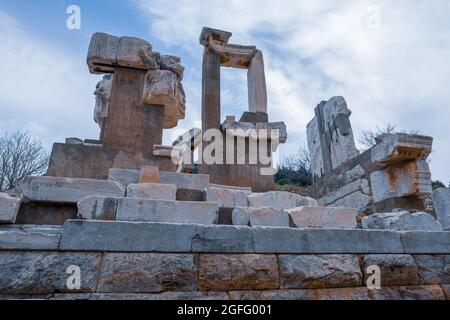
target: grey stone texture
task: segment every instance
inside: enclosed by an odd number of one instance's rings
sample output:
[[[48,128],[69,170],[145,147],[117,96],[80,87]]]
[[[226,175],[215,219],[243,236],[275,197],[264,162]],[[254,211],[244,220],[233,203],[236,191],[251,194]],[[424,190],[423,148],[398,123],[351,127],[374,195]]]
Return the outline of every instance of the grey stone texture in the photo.
[[[11,196],[5,193],[0,193],[0,224],[11,224],[15,223],[16,217],[18,212],[20,208],[21,200],[20,198],[11,197]]]
[[[374,254],[372,255],[366,255],[363,260],[363,269],[365,273],[365,280],[372,274],[367,274],[366,271],[369,266],[379,266],[381,270],[381,286],[392,286],[413,285],[417,285],[419,281],[418,273],[416,265],[412,256],[403,254]]]
[[[302,196],[297,194],[287,192],[271,191],[273,192],[261,193],[255,193],[248,195],[248,202],[250,207],[272,207],[276,209],[289,209],[298,207],[303,206],[318,206],[317,201],[311,198]]]
[[[60,226],[46,226],[24,225],[12,225],[7,227],[0,227],[0,250],[58,250],[62,230]]]
[[[220,207],[232,208],[237,207],[247,207],[248,205],[247,195],[251,192],[242,190],[234,189],[230,189],[214,187],[206,188],[206,201],[210,202],[214,202],[218,203]]]
[[[432,195],[434,208],[435,209],[438,221],[442,224],[445,231],[450,231],[450,189],[446,188],[435,190]]]
[[[154,200],[169,200],[176,201],[177,186],[170,184],[148,183],[143,183],[141,184],[132,184],[128,185],[127,190],[126,196],[130,198],[138,198]]]
[[[313,207],[298,207],[287,211],[290,215],[294,225],[299,228],[319,228],[342,229],[349,229],[356,228],[357,224],[357,220],[356,218],[358,213],[356,209],[348,208]]]
[[[399,211],[401,212],[381,213],[377,213],[364,218],[363,217],[362,224],[364,229],[382,229],[403,231],[416,230],[439,231],[443,231],[441,224],[433,218],[430,214],[422,212],[411,213],[407,211]]]

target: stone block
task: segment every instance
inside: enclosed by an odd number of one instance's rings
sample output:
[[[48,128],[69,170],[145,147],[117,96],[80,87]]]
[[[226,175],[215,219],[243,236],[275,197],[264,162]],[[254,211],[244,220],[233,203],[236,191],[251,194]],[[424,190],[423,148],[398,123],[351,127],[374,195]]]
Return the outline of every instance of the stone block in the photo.
[[[419,283],[418,273],[416,265],[411,255],[397,254],[376,254],[372,255],[366,255],[363,260],[363,265],[365,284],[370,274],[366,273],[367,268],[374,265],[379,266],[381,270],[381,286],[391,286],[414,285],[418,285]]]
[[[295,226],[299,228],[319,228],[342,229],[352,229],[357,227],[357,220],[356,218],[358,213],[356,209],[346,208],[316,207],[301,207],[287,210]]]
[[[325,206],[327,206],[341,199],[358,191],[361,191],[362,179],[358,179],[358,180],[352,182],[344,186],[333,192],[328,193],[323,197],[319,200],[319,203]]]
[[[346,181],[348,182],[352,182],[361,178],[364,177],[365,173],[365,171],[360,164],[359,164],[351,170],[347,172],[346,173]]]
[[[12,226],[7,228],[3,227],[0,228],[0,250],[56,250],[58,249],[61,236],[61,227],[49,226],[19,225],[10,225]]]
[[[290,227],[290,216],[286,211],[272,208],[273,207],[261,207],[263,208],[257,207],[259,208],[250,208],[249,212],[250,226],[260,226],[283,227]]]
[[[157,166],[145,166],[140,169],[139,176],[139,183],[160,183],[160,178],[159,167]]]
[[[245,207],[238,207],[233,209],[232,216],[232,223],[233,225],[242,226],[250,226],[250,214],[251,208]]]
[[[404,248],[405,253],[416,254],[450,254],[450,232],[441,232],[419,231],[411,231],[409,232],[401,232],[401,238],[402,244]]]
[[[428,286],[416,286],[384,287],[379,290],[369,290],[369,295],[371,300],[445,300],[444,293],[441,287],[437,285],[430,285]]]
[[[442,255],[414,255],[413,257],[416,264],[418,270],[419,280],[419,284],[424,285],[440,284],[442,283],[444,268],[445,257]]]
[[[342,301],[365,300],[369,300],[368,290],[364,287],[357,287],[353,288],[340,288],[320,289],[314,290],[314,297],[310,300],[329,301]]]
[[[177,188],[175,185],[167,184],[154,184],[144,183],[142,184],[132,184],[128,185],[127,190],[127,197],[132,198],[138,198],[156,200],[171,200],[176,201]]]
[[[49,294],[59,292],[75,293],[80,292],[95,292],[101,260],[101,253],[70,253],[34,252],[23,252],[11,251],[9,252],[0,252],[0,288],[0,294]],[[69,266],[78,266],[81,271],[81,289],[77,290],[70,290],[67,286],[67,281],[71,273],[67,273]]]
[[[14,224],[20,207],[21,201],[21,199],[12,197],[5,193],[0,193],[0,224]]]
[[[285,289],[324,288],[353,287],[357,287],[362,285],[362,276],[357,255],[348,255],[344,254],[342,255],[279,255],[278,258],[280,273],[281,288]]]
[[[337,201],[330,205],[332,207],[357,208],[355,209],[361,210],[367,206],[372,202],[372,197],[362,193],[363,192],[359,191],[354,193],[353,193]]]
[[[436,214],[438,220],[446,231],[450,231],[450,189],[446,188],[442,188],[437,190],[433,192],[432,199],[433,197],[433,203]]]
[[[225,255],[201,254],[199,260],[199,273],[198,284],[199,290],[204,291],[217,290],[221,291],[232,290],[252,290],[277,289],[279,286],[279,280],[277,260],[276,255],[257,255],[253,254],[239,255]]]
[[[84,198],[91,196],[124,197],[125,193],[125,189],[123,189],[121,185],[113,181],[99,180],[52,177],[44,176],[36,176],[34,177],[27,177],[20,185],[23,191],[24,197],[34,201],[69,203],[76,203]]]
[[[377,213],[364,218],[363,217],[362,224],[364,229],[381,229],[402,231],[417,230],[438,231],[442,231],[442,227],[440,223],[435,220],[430,214],[422,212],[412,213],[405,211],[400,212],[382,213]]]
[[[450,284],[450,255],[445,255],[444,257],[444,261],[443,278],[443,283],[446,284]]]
[[[202,174],[190,174],[180,173],[168,172],[160,171],[160,183],[168,184],[172,184],[176,185],[178,189],[198,190],[203,192],[209,185],[209,176]]]
[[[246,227],[226,226],[197,226],[196,231],[196,235],[192,239],[192,245],[191,247],[193,252],[222,253],[253,253],[253,240],[251,228]]]
[[[120,184],[126,189],[129,184],[139,183],[139,170],[121,169],[117,168],[113,168],[108,170],[108,180],[113,181],[114,181]]]
[[[248,205],[247,194],[251,193],[250,192],[234,189],[218,188],[216,187],[206,188],[206,201],[210,202],[214,202],[218,203],[220,207],[232,208],[237,207],[247,207]]]
[[[125,222],[93,221],[82,221],[70,220],[64,223],[60,248],[62,250],[94,251],[121,252],[119,251],[131,252],[172,252],[174,253],[191,251],[191,241],[197,234],[197,225],[178,224],[141,223]]]
[[[279,300],[284,301],[284,300],[293,301],[311,300],[314,298],[314,294],[315,290],[307,289],[303,289],[301,290],[251,290],[233,291],[229,291],[230,300],[239,301],[237,300],[244,301],[248,300],[255,301]]]
[[[254,248],[256,253],[289,253],[308,254],[339,253],[343,254],[348,253],[403,253],[403,248],[400,239],[400,233],[391,231],[365,230],[337,229],[306,229],[284,228],[258,227],[253,227],[253,234]]]
[[[247,196],[250,207],[272,207],[278,209],[289,209],[298,207],[303,206],[317,206],[317,201],[311,198],[302,196],[294,193],[273,191],[272,192],[262,193],[253,193]]]
[[[379,202],[390,198],[401,197],[426,195],[432,193],[431,182],[431,174],[427,163],[425,160],[417,159],[419,160],[410,161],[396,165],[391,165],[386,169],[373,172],[370,176],[371,188],[375,202]]]
[[[130,300],[147,301],[190,301],[194,300],[195,301],[201,300],[208,301],[220,301],[229,300],[228,296],[226,292],[209,292],[189,291],[184,292],[168,292],[147,294],[137,293],[103,293],[91,294],[90,300],[103,300],[126,301]]]
[[[105,197],[91,196],[92,197],[87,197],[78,202],[77,206],[78,208],[78,218],[85,220],[108,220],[112,221],[116,220],[116,215],[118,200],[118,198]]]
[[[150,200],[130,198],[122,198],[118,200],[116,220],[121,221],[163,222],[168,223],[186,223],[203,224],[207,225],[216,224],[218,220],[219,207],[217,203],[199,202],[154,200]]]
[[[106,253],[103,258],[97,292],[104,293],[148,293],[170,291],[195,291],[197,288],[197,266],[193,254],[163,254],[141,253]]]

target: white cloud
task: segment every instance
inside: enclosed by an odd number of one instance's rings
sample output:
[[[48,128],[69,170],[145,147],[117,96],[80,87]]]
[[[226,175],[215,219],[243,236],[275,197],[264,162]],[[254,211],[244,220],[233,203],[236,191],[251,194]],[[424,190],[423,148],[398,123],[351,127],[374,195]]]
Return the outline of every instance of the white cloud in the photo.
[[[47,43],[44,38],[30,32],[22,27],[21,23],[0,10],[0,62],[0,98],[0,133],[12,130],[21,130],[28,131],[44,142],[49,149],[54,141],[64,141],[65,137],[72,136],[80,136],[86,138],[97,138],[98,130],[92,119],[94,100],[93,92],[97,78],[89,74],[87,67],[67,50],[63,50],[54,44]]]
[[[182,57],[188,68],[201,69],[201,46],[197,43],[202,26],[208,26],[234,32],[231,42],[243,44],[255,44],[264,51],[269,95],[269,115],[275,120],[285,120],[290,136],[288,144],[281,149],[284,153],[296,151],[298,145],[304,143],[306,123],[312,118],[316,104],[335,95],[343,95],[353,111],[352,122],[356,133],[390,122],[402,129],[416,129],[435,137],[432,169],[434,178],[450,181],[450,173],[448,162],[450,155],[448,128],[450,121],[450,111],[447,101],[448,84],[450,80],[450,65],[447,60],[450,55],[450,1],[436,0],[424,2],[379,0],[343,1],[336,2],[311,0],[297,1],[190,1],[136,0],[139,7],[149,19],[149,39],[156,38],[172,47],[178,47],[188,55]],[[225,109],[230,109],[229,102],[240,98],[247,93],[245,86],[237,88],[225,83],[226,100],[224,104]],[[200,88],[201,73],[196,72],[196,76],[186,80],[188,86]],[[198,93],[191,99],[187,90],[190,107],[200,108],[200,97]]]

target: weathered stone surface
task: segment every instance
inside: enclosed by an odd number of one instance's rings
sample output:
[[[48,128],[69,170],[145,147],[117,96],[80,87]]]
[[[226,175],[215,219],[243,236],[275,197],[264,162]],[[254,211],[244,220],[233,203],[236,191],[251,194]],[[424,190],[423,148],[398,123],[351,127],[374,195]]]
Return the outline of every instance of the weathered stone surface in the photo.
[[[156,200],[171,200],[175,201],[176,199],[177,188],[175,185],[167,184],[151,184],[145,183],[143,184],[132,184],[128,185],[127,190],[127,197],[132,198],[138,198]]]
[[[277,289],[279,286],[279,280],[277,260],[276,255],[256,255],[252,254],[242,255],[215,255],[201,254],[199,261],[199,271],[198,286],[201,291],[216,290],[250,290]]]
[[[367,268],[374,265],[379,266],[381,270],[381,286],[391,286],[414,285],[419,284],[417,268],[413,258],[409,255],[379,254],[373,255],[366,255],[363,260],[363,269],[365,273],[365,284],[367,279],[371,274],[366,273]]]
[[[107,253],[103,258],[97,292],[114,293],[138,293],[172,291],[195,291],[197,287],[196,279],[198,271],[193,254],[166,254],[132,253]]]
[[[232,223],[233,225],[242,226],[250,226],[250,213],[251,209],[247,207],[238,207],[233,209],[232,216]]]
[[[361,178],[365,175],[365,171],[359,163],[358,165],[351,170],[347,172],[346,171],[346,176],[347,182],[352,182]]]
[[[435,220],[430,214],[422,212],[412,213],[405,211],[400,212],[384,213],[377,213],[364,218],[363,217],[362,224],[364,229],[372,229],[403,230],[417,230],[438,231],[442,231],[442,227],[440,223]]]
[[[109,220],[113,221],[116,220],[116,213],[118,201],[118,198],[105,197],[91,196],[92,197],[87,197],[78,202],[77,206],[78,208],[78,218],[85,220]]]
[[[89,196],[98,196],[121,197],[125,196],[125,189],[123,189],[121,185],[113,181],[83,179],[79,179],[42,176],[37,176],[35,177],[27,177],[20,185],[23,191],[23,195],[27,198],[36,201],[56,202],[65,203],[75,203]]]
[[[358,191],[361,191],[362,179],[358,179],[358,180],[352,182],[344,186],[333,192],[328,193],[323,197],[319,200],[319,203],[325,206],[327,206],[349,195]]]
[[[160,183],[160,176],[159,167],[157,166],[145,166],[140,169],[139,176],[139,183]]]
[[[357,228],[357,221],[356,217],[358,213],[356,209],[346,208],[316,207],[301,207],[287,210],[295,226],[299,228],[316,228],[347,229]]]
[[[372,197],[364,194],[360,191],[353,193],[341,199],[330,205],[332,207],[340,207],[351,208],[362,209],[368,205],[372,202]]]
[[[445,259],[443,255],[415,255],[414,258],[418,271],[419,279],[419,284],[424,285],[441,284],[443,276],[444,266]]]
[[[106,120],[111,99],[112,86],[113,80],[113,75],[109,74],[103,76],[103,78],[97,85],[94,93],[96,102],[95,101],[94,118],[95,122],[97,123],[101,131],[100,139],[103,140],[103,136]],[[79,138],[74,141],[70,141],[76,138],[70,138],[66,139],[66,143],[84,144]]]
[[[246,227],[226,226],[197,226],[196,231],[196,235],[192,239],[192,252],[217,252],[242,253],[253,252],[253,241],[251,228]]]
[[[384,287],[379,290],[368,290],[370,299],[373,300],[444,300],[445,298],[444,293],[441,287],[437,285],[431,285],[429,286],[413,286],[391,287]]]
[[[320,254],[327,253],[403,253],[403,249],[400,240],[400,233],[391,231],[365,230],[323,229],[306,229],[284,228],[256,227],[253,230],[253,237],[255,252],[264,253],[305,253],[312,254],[316,253]]]
[[[412,231],[408,232],[401,232],[401,240],[405,253],[415,254],[439,254],[441,253],[446,254],[450,254],[450,232],[440,232],[418,231]]]
[[[183,189],[204,191],[209,185],[209,176],[202,174],[188,174],[180,173],[166,172],[160,171],[160,182],[166,184],[172,184],[176,185],[178,189]]]
[[[431,175],[429,167],[426,161],[421,159],[410,161],[391,166],[386,169],[373,172],[370,176],[371,185],[374,201],[378,202],[395,197],[418,196],[432,193],[431,182]]]
[[[312,300],[333,300],[331,301],[340,300],[338,301],[345,300],[369,300],[368,292],[367,288],[356,287],[358,288],[342,288],[324,289],[320,289],[314,290],[314,295]]]
[[[129,184],[138,183],[139,181],[139,170],[133,170],[125,169],[113,168],[108,170],[108,180],[113,181],[114,181],[120,184],[126,189]]]
[[[370,186],[368,180],[364,179],[363,179],[361,183],[361,189],[362,193],[368,195],[372,195],[371,187]]]
[[[278,255],[280,274],[281,288],[288,289],[319,288],[358,287],[362,285],[362,275],[360,270],[358,257],[355,255],[342,255]]]
[[[11,224],[15,223],[16,217],[20,207],[21,201],[21,199],[12,197],[5,193],[0,193],[0,224]]]
[[[14,228],[0,228],[0,249],[5,250],[57,250],[58,248],[61,236],[61,228],[52,226],[37,226],[30,225],[26,226],[14,226]]]
[[[244,300],[260,301],[271,300],[288,300],[292,301],[297,300],[313,300],[315,290],[307,289],[302,290],[253,290],[233,291],[229,291],[230,300]]]
[[[443,280],[443,283],[446,284],[450,284],[450,255],[445,255],[444,260]]]
[[[111,251],[115,252],[119,251],[134,252],[191,252],[191,241],[197,234],[196,225],[178,224],[142,223],[124,222],[92,221],[79,221],[71,220],[64,223],[60,249],[64,250],[96,251]]]
[[[289,214],[285,211],[277,209],[270,207],[265,207],[259,208],[250,208],[249,212],[250,224],[252,226],[260,226],[283,227],[290,227],[290,219]]]
[[[148,294],[138,293],[105,293],[91,294],[90,300],[107,300],[122,301],[133,300],[160,301],[175,300],[182,301],[203,300],[220,301],[229,299],[226,292],[207,292],[192,291],[188,292],[168,292]]]
[[[289,209],[298,207],[303,206],[317,206],[317,201],[313,199],[308,197],[304,197],[297,194],[287,192],[283,192],[273,191],[274,192],[260,193],[254,193],[247,196],[250,207],[272,207],[278,209]]]
[[[118,202],[116,220],[121,221],[134,221],[155,222],[178,223],[193,223],[210,225],[217,223],[218,217],[219,207],[217,203],[178,201],[149,200],[130,198],[120,198]]]
[[[206,201],[219,203],[219,207],[235,208],[233,207],[247,207],[248,205],[247,194],[251,193],[247,191],[229,189],[223,188],[212,187],[206,189]]]
[[[442,188],[437,190],[433,192],[433,203],[436,213],[438,221],[442,224],[445,231],[450,231],[450,189],[446,188]]]
[[[20,252],[12,251],[10,252],[0,252],[0,293],[3,294],[48,294],[58,292],[94,292],[96,287],[101,258],[101,253],[62,253],[40,252]],[[69,290],[67,286],[67,280],[72,273],[65,273],[70,266],[76,266],[80,267],[81,273],[81,290]]]

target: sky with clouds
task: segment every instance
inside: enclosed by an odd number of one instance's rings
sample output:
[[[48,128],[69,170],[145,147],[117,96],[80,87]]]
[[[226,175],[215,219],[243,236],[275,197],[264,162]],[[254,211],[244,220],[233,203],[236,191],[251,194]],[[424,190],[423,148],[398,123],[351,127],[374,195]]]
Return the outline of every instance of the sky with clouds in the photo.
[[[257,45],[264,53],[271,121],[286,121],[289,135],[288,144],[281,146],[281,155],[293,153],[306,142],[305,128],[319,102],[337,95],[343,95],[353,113],[351,119],[356,137],[363,131],[391,123],[401,130],[417,130],[435,138],[431,166],[434,179],[450,182],[450,106],[448,97],[450,90],[450,0],[415,1],[411,0],[353,0],[329,1],[311,0],[289,1],[259,0],[196,1],[136,0],[129,1],[113,0],[39,0],[0,0],[0,133],[17,129],[30,131],[50,148],[54,141],[62,142],[66,137],[97,138],[100,132],[93,120],[94,98],[93,92],[99,75],[90,75],[85,60],[91,34],[100,31],[120,36],[129,35],[147,39],[160,53],[180,56],[186,69],[183,82],[187,95],[187,116],[178,129],[165,131],[165,142],[169,144],[173,137],[199,123],[201,106],[201,67],[203,47],[197,42],[202,26],[208,26],[233,32],[232,43]],[[239,115],[247,109],[246,75],[244,71],[222,68],[222,116]],[[81,30],[68,30],[66,26],[68,5],[78,5],[81,10]]]

